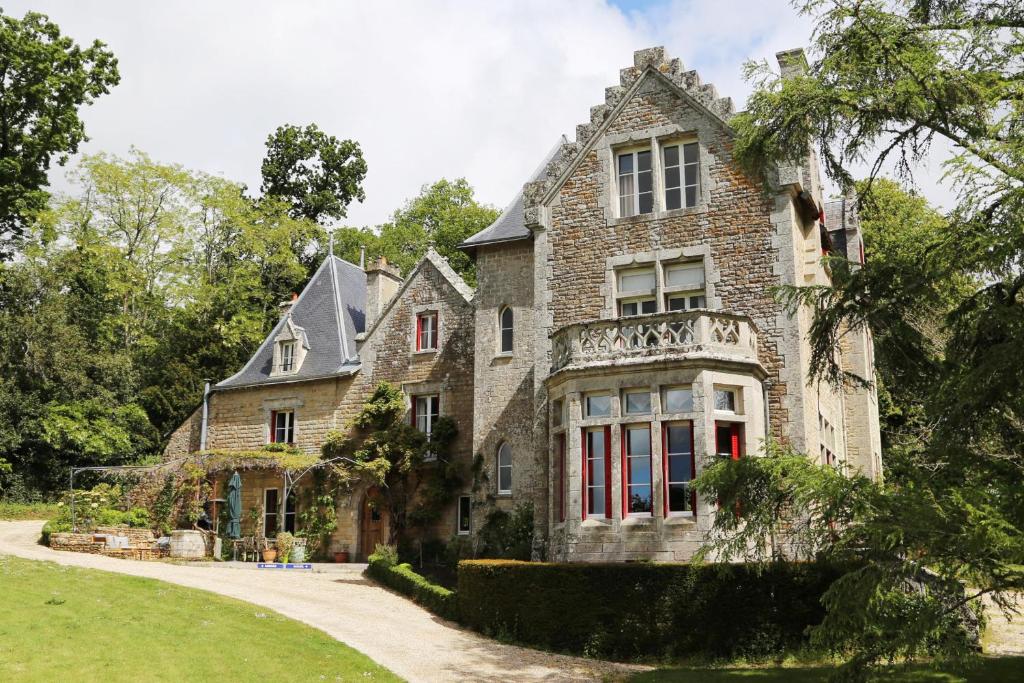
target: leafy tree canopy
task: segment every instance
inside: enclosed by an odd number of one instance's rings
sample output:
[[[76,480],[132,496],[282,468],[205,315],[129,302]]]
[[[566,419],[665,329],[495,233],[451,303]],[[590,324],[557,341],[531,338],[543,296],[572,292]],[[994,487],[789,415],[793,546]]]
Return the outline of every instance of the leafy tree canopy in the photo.
[[[320,221],[326,218],[342,219],[347,215],[347,206],[354,200],[363,201],[366,197],[361,185],[368,169],[358,142],[350,140],[340,140],[320,130],[315,123],[302,128],[292,125],[281,126],[266,139],[267,152],[262,165],[262,192],[267,196],[282,199],[289,204],[291,217]]]
[[[80,106],[89,104],[119,82],[117,60],[101,41],[95,41],[85,49],[61,33],[58,26],[41,13],[28,12],[21,20],[0,14],[0,238],[13,241],[22,237],[33,215],[46,207],[49,168],[54,156],[61,166],[86,138],[84,124],[77,113]],[[13,252],[8,248],[0,246],[0,260],[9,258]]]

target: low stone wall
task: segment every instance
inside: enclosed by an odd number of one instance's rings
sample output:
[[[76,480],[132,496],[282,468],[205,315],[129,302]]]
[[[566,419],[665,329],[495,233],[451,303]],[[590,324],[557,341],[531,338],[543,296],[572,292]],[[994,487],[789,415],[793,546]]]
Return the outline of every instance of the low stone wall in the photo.
[[[48,546],[56,550],[94,554],[125,559],[146,560],[156,560],[170,556],[167,548],[157,548],[155,536],[147,529],[138,529],[102,527],[93,533],[51,533]],[[96,540],[102,534],[107,534],[128,537],[131,548],[109,548],[104,540]]]

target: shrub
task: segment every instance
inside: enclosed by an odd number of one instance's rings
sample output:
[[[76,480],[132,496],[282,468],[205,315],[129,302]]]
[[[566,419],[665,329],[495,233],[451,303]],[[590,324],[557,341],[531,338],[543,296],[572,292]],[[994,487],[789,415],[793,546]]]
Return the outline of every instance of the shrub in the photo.
[[[432,583],[412,570],[408,563],[397,564],[397,554],[392,546],[379,546],[369,558],[368,575],[388,587],[409,597],[425,608],[446,619],[455,619],[457,615],[457,604],[454,592]]]
[[[822,621],[824,609],[819,599],[832,582],[844,572],[840,568],[821,564],[780,564],[768,566],[629,563],[615,564],[559,564],[477,559],[459,563],[457,598],[460,621],[475,630],[543,648],[608,658],[683,657],[766,659],[807,648],[806,629]]]
[[[479,546],[479,557],[524,560],[530,560],[534,528],[534,517],[532,504],[520,504],[510,513],[500,509],[492,510],[487,516],[478,534]]]

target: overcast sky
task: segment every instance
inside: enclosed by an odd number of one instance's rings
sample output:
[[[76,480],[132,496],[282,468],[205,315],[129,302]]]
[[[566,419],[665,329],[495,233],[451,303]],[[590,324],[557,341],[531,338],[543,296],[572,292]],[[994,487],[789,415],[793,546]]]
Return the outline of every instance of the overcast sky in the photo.
[[[44,12],[80,44],[103,39],[120,60],[121,83],[83,112],[90,140],[81,151],[125,154],[133,144],[159,161],[177,163],[246,183],[256,190],[266,136],[279,125],[316,123],[330,134],[359,141],[367,161],[366,201],[349,207],[348,225],[378,225],[425,184],[441,178],[466,177],[485,203],[504,207],[563,132],[573,138],[576,124],[588,121],[590,107],[603,101],[604,87],[618,83],[618,69],[631,64],[633,50],[660,44],[742,107],[750,89],[740,75],[746,59],[774,59],[775,52],[809,43],[811,20],[797,15],[785,0],[619,0],[521,0],[516,2],[436,0],[341,2],[237,0],[144,2],[123,0],[1,1],[5,13],[20,17],[29,9]],[[56,188],[66,187],[63,169],[56,168],[50,176]]]

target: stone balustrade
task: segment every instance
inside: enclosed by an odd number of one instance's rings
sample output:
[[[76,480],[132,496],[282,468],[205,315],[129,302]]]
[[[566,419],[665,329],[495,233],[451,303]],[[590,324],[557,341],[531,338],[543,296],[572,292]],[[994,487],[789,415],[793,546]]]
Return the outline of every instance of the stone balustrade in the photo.
[[[682,358],[691,357],[757,363],[757,336],[755,327],[748,317],[720,311],[697,310],[693,311],[676,311],[575,323],[562,327],[552,335],[552,374],[564,370],[606,365],[629,364],[667,358]]]

